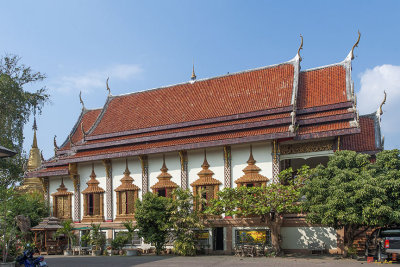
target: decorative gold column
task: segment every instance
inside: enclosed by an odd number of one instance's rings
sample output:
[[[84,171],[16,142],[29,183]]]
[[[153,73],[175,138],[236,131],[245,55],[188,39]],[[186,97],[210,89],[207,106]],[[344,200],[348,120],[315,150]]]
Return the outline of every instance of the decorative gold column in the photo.
[[[45,203],[49,206],[50,203],[49,202],[50,198],[49,200],[49,178],[47,177],[43,177],[39,179],[41,179],[41,180],[43,192],[44,199]]]
[[[113,220],[113,207],[112,202],[113,204],[112,179],[112,164],[111,160],[103,160],[103,165],[105,166],[106,176],[106,222],[112,222]]]
[[[231,158],[231,147],[229,146],[224,146],[224,187],[227,188],[231,188],[232,186],[232,177]]]
[[[185,151],[179,151],[180,160],[181,168],[181,188],[185,190],[188,188],[188,161],[187,152]]]
[[[70,163],[69,166],[69,173],[74,185],[74,204],[73,221],[78,224],[81,220],[81,202],[80,181],[80,177],[78,174],[77,168],[77,164],[75,163]]]
[[[148,179],[149,181],[148,172],[148,158],[146,155],[142,155],[138,157],[141,163],[142,175],[142,196],[148,192]]]

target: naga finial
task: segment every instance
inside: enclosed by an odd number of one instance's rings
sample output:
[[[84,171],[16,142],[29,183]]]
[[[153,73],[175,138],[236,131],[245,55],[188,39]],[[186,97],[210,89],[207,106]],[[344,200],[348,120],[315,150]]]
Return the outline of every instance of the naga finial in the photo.
[[[75,146],[75,145],[72,140],[71,135],[70,133],[68,136],[68,137],[71,147],[74,146]]]
[[[111,91],[109,87],[108,80],[109,82],[109,76],[106,81],[106,87],[109,94],[110,95],[111,95]]]
[[[356,42],[353,46],[349,55],[351,56],[351,60],[355,59],[354,58],[354,49],[356,46],[357,48],[360,40],[361,34],[359,30],[358,31],[358,38]]]
[[[83,137],[84,142],[86,139],[86,135],[88,134],[84,131],[83,122],[81,124],[81,129]]]
[[[82,106],[83,111],[85,108],[84,101],[83,103],[82,96],[81,97],[82,93],[80,90],[79,96],[80,102]]]
[[[382,102],[379,107],[378,112],[379,110],[379,115],[382,115],[383,113],[383,112],[382,108],[386,101],[387,95],[386,91],[384,89],[384,98]]]
[[[300,61],[302,61],[302,57],[300,55],[300,50],[304,49],[303,48],[303,37],[300,33],[301,42],[300,46],[297,52],[297,54],[299,58]]]
[[[57,144],[56,138],[58,137],[55,135],[54,134],[53,145],[54,143],[54,148],[57,149],[59,148]]]

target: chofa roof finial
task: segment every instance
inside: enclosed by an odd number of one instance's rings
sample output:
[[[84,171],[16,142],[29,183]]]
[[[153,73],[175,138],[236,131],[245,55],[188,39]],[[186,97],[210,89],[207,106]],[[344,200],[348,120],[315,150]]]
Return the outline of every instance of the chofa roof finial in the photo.
[[[358,38],[356,42],[353,46],[350,52],[346,58],[346,60],[353,60],[354,58],[354,49],[356,46],[357,48],[360,40],[361,34],[359,30],[358,31]]]
[[[79,96],[80,102],[82,106],[82,110],[85,110],[86,109],[83,101],[81,96],[82,94],[82,93],[80,90]]]
[[[109,76],[106,81],[106,87],[109,95],[111,95],[111,91],[109,87],[108,80],[109,82]]]
[[[302,57],[300,55],[300,50],[304,49],[303,48],[303,37],[300,33],[301,42],[300,46],[297,52],[297,55],[299,59],[299,61],[302,61]]]
[[[383,110],[382,108],[386,101],[387,95],[386,91],[384,91],[384,98],[377,110],[376,115],[378,118],[379,122],[381,122],[381,117],[383,114]]]

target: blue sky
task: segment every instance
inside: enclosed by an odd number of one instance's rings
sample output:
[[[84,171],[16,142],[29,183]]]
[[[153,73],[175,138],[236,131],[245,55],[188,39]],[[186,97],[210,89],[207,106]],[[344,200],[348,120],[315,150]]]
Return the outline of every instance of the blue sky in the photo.
[[[46,86],[51,94],[51,104],[46,105],[38,120],[38,142],[46,158],[53,156],[53,136],[57,135],[58,145],[64,141],[80,113],[79,90],[87,108],[103,107],[107,94],[105,82],[109,75],[111,92],[115,95],[189,81],[194,60],[197,78],[205,78],[283,62],[294,57],[299,46],[299,34],[304,35],[304,48],[301,53],[303,58],[301,65],[302,70],[343,61],[357,38],[357,29],[361,31],[362,37],[353,62],[353,78],[358,96],[358,106],[361,114],[375,112],[385,89],[389,92],[382,119],[383,132],[385,136],[385,149],[399,148],[400,127],[397,122],[397,107],[400,103],[400,29],[398,19],[400,8],[400,1],[157,1],[14,1],[1,2],[0,53],[16,54],[22,57],[22,62],[36,70],[47,74],[48,78],[42,83],[36,84],[31,88]],[[25,149],[29,151],[32,140],[31,121],[25,130]]]

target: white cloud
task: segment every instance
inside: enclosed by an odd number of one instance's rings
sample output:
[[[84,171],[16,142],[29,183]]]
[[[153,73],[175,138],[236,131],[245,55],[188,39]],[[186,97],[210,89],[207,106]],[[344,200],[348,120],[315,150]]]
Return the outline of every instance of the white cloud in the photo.
[[[365,114],[375,112],[379,106],[383,99],[383,91],[387,91],[387,99],[386,103],[383,107],[382,128],[384,132],[391,134],[400,133],[400,127],[397,122],[398,121],[400,102],[400,66],[397,66],[385,64],[386,65],[377,66],[372,69],[368,69],[360,75],[361,88],[357,95],[358,97],[358,107],[360,111],[360,114]]]
[[[139,65],[133,64],[118,64],[106,69],[100,70],[93,70],[82,74],[69,76],[63,76],[54,81],[55,82],[50,83],[49,87],[57,91],[64,93],[76,93],[80,91],[86,93],[90,93],[94,89],[101,88],[105,88],[105,84],[107,77],[110,77],[110,82],[113,80],[130,80],[136,78],[141,74],[143,70]]]

